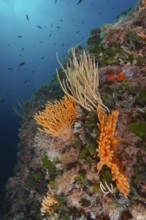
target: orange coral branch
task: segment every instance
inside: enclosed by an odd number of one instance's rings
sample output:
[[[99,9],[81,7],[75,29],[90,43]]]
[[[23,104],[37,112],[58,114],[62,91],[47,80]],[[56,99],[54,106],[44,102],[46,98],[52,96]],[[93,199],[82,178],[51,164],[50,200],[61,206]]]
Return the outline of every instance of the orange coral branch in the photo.
[[[146,7],[146,0],[142,0],[142,6],[145,7]]]
[[[104,165],[105,165],[110,168],[113,176],[113,180],[117,181],[116,182],[117,187],[121,193],[123,193],[125,197],[127,197],[130,190],[130,186],[127,178],[124,172],[123,173],[122,165],[116,154],[116,150],[118,146],[120,141],[116,136],[116,127],[118,116],[119,115],[118,111],[113,111],[112,114],[108,115],[104,112],[100,106],[98,106],[97,109],[98,116],[100,124],[99,125],[100,135],[97,141],[98,143],[98,147],[97,151],[100,158],[100,161],[97,166],[98,171],[99,173]]]
[[[76,103],[73,99],[66,96],[65,95],[63,99],[59,101],[55,101],[54,104],[48,102],[44,111],[40,112],[34,116],[35,119],[38,125],[39,125],[43,128],[39,128],[39,130],[49,134],[52,136],[63,136],[68,135],[66,134],[70,132],[70,129],[72,125],[75,121],[77,115],[77,111],[75,107],[76,107]]]
[[[139,33],[138,35],[141,39],[146,40],[146,34],[142,33]]]

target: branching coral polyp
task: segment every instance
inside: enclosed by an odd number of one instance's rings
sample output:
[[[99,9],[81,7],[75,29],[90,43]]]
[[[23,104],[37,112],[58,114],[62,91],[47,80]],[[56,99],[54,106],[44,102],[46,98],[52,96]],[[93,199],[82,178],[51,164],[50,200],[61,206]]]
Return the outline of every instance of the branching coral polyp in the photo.
[[[126,175],[123,170],[121,162],[118,158],[116,152],[117,149],[119,145],[120,140],[116,137],[116,127],[118,116],[118,111],[113,111],[112,114],[108,115],[103,111],[101,106],[97,106],[97,112],[99,120],[99,125],[100,134],[98,140],[97,139],[98,144],[98,148],[97,150],[99,158],[100,156],[100,161],[97,166],[98,171],[99,173],[104,165],[105,165],[110,168],[113,176],[113,180],[117,181],[116,182],[117,187],[121,193],[123,193],[126,198],[129,195],[130,187],[128,179]]]
[[[48,102],[44,111],[36,113],[34,117],[38,125],[42,127],[38,129],[41,131],[47,133],[50,135],[55,137],[56,136],[60,137],[69,136],[71,135],[71,127],[75,121],[77,116],[76,103],[72,98],[66,96],[65,95],[63,99],[59,101],[55,101],[54,104]]]

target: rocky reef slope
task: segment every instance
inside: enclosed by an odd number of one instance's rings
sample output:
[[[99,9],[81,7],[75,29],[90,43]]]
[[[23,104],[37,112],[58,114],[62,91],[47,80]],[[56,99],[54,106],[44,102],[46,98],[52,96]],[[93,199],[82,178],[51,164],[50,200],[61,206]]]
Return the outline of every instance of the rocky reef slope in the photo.
[[[66,136],[60,135],[52,136],[46,132],[39,130],[34,115],[44,111],[48,101],[52,103],[56,100],[61,100],[63,96],[63,92],[57,79],[56,74],[49,83],[41,87],[25,105],[22,117],[21,127],[19,131],[19,136],[20,140],[18,148],[19,149],[17,163],[14,176],[9,178],[6,188],[6,201],[3,210],[3,215],[0,219],[5,220],[33,220],[49,219],[58,220],[125,220],[146,220],[146,105],[146,1],[140,1],[136,8],[125,15],[120,17],[118,21],[114,24],[105,25],[100,28],[91,31],[91,36],[88,40],[88,45],[85,49],[90,56],[95,58],[95,63],[98,63],[99,79],[99,92],[102,99],[102,103],[107,106],[108,112],[101,111],[101,116],[99,109],[94,109],[89,111],[85,108],[77,104],[76,108],[77,112],[76,120],[71,125],[69,130],[65,131]],[[107,160],[99,172],[99,164],[102,159],[101,146],[106,135],[112,147],[111,152],[107,151],[105,152]],[[113,167],[114,163],[118,164],[119,177],[122,174],[128,181],[128,186],[127,191],[123,194],[122,185],[118,186],[118,177],[114,175],[116,171]],[[76,48],[77,63],[81,61],[82,48]],[[101,138],[102,130],[109,119],[110,128]],[[65,78],[64,72],[61,68],[59,71],[60,79]],[[118,112],[118,118],[112,116],[113,112]],[[68,59],[63,65],[65,70],[67,67]],[[112,163],[109,159],[112,151]],[[122,184],[124,185],[126,180],[124,178]],[[71,116],[65,115],[66,118]]]

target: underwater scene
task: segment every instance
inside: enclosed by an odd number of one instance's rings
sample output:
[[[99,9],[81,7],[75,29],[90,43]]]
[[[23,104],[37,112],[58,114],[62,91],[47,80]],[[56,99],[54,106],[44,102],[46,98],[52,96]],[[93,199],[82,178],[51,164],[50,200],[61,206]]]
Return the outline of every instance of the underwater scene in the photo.
[[[1,26],[0,45],[0,135],[1,142],[0,149],[0,220],[146,220],[146,0],[125,0],[121,1],[113,0],[0,0],[0,22]]]

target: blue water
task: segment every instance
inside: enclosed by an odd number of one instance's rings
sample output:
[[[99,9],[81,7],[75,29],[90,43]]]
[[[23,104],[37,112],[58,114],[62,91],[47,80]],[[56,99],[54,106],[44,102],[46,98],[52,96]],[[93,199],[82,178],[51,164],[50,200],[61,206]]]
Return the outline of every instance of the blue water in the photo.
[[[0,147],[0,191],[3,192],[5,184],[9,176],[12,175],[12,171],[16,161],[16,155],[18,139],[17,135],[19,126],[19,120],[13,111],[13,106],[17,105],[17,100],[22,99],[29,99],[34,91],[51,78],[55,71],[59,66],[56,60],[56,53],[57,51],[62,62],[66,57],[66,52],[71,48],[89,37],[91,30],[107,23],[113,23],[118,15],[132,7],[139,1],[135,0],[124,0],[120,1],[114,0],[83,0],[79,5],[77,0],[0,0],[0,138],[1,142]]]

